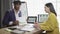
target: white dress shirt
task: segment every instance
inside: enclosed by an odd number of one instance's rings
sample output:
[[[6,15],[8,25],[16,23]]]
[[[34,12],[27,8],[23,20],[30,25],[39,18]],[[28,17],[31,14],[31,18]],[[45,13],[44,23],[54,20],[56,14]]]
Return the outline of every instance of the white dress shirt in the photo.
[[[17,21],[18,20],[20,25],[21,24],[23,23],[26,24],[27,23],[26,20],[28,18],[25,17],[23,12],[21,10],[21,17],[18,16],[20,15],[18,15],[20,11],[20,10],[16,12],[14,9],[15,16]],[[9,25],[13,24],[12,20],[9,24]]]

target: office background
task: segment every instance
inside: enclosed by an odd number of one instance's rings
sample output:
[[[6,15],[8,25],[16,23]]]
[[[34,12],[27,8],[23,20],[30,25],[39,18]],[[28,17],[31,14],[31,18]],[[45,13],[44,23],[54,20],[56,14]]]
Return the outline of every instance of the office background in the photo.
[[[57,17],[59,24],[59,28],[60,26],[60,17],[59,19],[60,15],[60,0],[20,0],[23,1],[27,2],[27,4],[28,10],[27,8],[28,12],[28,16],[38,16],[36,15],[43,13],[41,14],[45,13],[44,8],[44,6],[45,4],[50,2],[53,3],[55,9],[57,13]],[[15,0],[1,0],[1,22],[6,11],[7,10],[11,9],[12,7],[12,2]]]

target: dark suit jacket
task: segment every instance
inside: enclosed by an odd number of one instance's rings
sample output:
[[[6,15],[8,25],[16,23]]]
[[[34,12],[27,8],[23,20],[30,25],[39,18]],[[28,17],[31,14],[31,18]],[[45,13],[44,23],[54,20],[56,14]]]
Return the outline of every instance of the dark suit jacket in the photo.
[[[11,21],[15,22],[13,21],[16,21],[14,10],[12,9],[13,10],[6,11],[6,13],[3,19],[3,26],[7,25],[8,27],[9,25],[10,20]],[[21,14],[20,13],[20,15],[21,15]]]

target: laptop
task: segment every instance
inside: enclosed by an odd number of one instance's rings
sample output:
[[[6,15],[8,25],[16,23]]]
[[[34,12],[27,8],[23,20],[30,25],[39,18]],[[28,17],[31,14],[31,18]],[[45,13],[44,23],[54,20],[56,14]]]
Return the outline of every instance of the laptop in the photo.
[[[27,23],[32,23],[32,24],[37,21],[37,16],[28,16],[27,21]]]

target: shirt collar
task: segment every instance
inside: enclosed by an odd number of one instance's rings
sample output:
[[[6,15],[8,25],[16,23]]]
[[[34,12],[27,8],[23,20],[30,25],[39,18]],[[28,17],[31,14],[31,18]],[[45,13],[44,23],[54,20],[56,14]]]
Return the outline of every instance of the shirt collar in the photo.
[[[14,10],[15,14],[16,14],[20,12],[20,11],[19,9],[17,13],[15,9]]]

